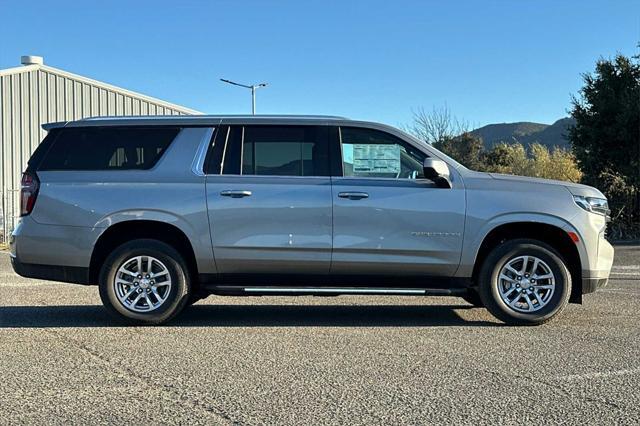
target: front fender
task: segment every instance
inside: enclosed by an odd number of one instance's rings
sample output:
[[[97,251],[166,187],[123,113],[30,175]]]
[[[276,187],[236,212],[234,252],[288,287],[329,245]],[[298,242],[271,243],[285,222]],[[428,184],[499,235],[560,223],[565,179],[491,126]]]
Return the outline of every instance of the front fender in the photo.
[[[495,229],[503,225],[514,223],[536,223],[554,226],[566,232],[575,232],[580,236],[578,230],[572,225],[570,221],[561,217],[549,214],[539,213],[522,212],[518,213],[508,213],[497,215],[486,221],[474,229],[473,224],[468,224],[463,243],[463,250],[460,267],[456,273],[457,277],[472,277],[474,266],[481,246],[486,237]],[[581,238],[577,246],[580,260],[583,265],[587,262],[587,254]]]

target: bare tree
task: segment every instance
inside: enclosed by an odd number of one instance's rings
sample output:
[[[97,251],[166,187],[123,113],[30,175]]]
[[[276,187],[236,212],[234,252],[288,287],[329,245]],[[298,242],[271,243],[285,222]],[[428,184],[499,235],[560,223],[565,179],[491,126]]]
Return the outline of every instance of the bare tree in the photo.
[[[461,135],[470,131],[470,124],[465,120],[460,120],[453,116],[447,105],[440,107],[433,107],[431,111],[427,111],[422,107],[412,110],[413,120],[411,124],[405,127],[405,130],[420,139],[431,144],[444,141]]]

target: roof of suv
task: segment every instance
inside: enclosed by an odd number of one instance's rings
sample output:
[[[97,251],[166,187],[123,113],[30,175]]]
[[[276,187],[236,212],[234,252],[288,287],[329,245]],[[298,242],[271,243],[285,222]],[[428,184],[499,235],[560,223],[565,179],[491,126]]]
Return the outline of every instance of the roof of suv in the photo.
[[[217,125],[223,120],[230,123],[240,123],[273,124],[279,123],[294,124],[325,123],[339,121],[350,121],[346,118],[337,116],[313,115],[172,115],[170,116],[131,116],[95,117],[87,118],[75,121],[47,123],[42,125],[43,129],[48,130],[60,127],[110,126],[135,125],[180,125],[203,126]]]

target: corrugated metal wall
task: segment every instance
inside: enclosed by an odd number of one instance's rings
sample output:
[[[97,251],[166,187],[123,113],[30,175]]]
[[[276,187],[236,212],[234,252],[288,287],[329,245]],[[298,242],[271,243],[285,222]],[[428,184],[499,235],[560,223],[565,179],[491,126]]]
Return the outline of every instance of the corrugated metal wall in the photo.
[[[46,134],[41,127],[43,123],[74,120],[95,116],[150,115],[183,115],[191,110],[175,108],[143,98],[139,98],[126,91],[120,91],[108,85],[101,86],[90,80],[76,79],[66,73],[60,73],[47,69],[38,68],[31,70],[0,75],[0,244],[9,234],[10,230],[14,227],[19,207],[19,192],[21,175],[31,154]]]

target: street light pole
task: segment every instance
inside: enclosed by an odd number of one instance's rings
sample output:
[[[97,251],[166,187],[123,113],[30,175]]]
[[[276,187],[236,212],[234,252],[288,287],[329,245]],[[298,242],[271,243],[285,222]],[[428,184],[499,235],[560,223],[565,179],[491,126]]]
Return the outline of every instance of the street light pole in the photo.
[[[267,83],[263,83],[257,84],[247,85],[235,82],[225,79],[219,79],[223,82],[234,85],[246,88],[251,90],[252,102],[252,115],[255,115],[255,102],[256,104],[255,95],[256,89],[267,86]]]
[[[252,101],[252,115],[255,115],[256,112],[255,107],[255,86],[252,85],[251,87]]]

